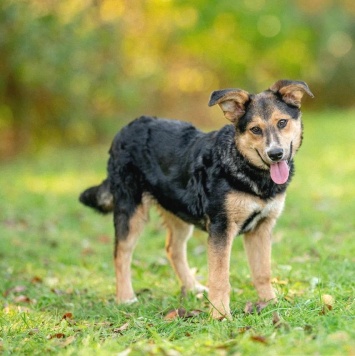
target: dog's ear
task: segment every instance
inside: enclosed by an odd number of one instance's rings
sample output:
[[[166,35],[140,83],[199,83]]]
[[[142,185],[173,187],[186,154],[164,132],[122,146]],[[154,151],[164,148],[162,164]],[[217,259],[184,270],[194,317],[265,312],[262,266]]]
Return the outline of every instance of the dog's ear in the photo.
[[[279,80],[270,87],[269,89],[275,93],[279,93],[282,97],[283,101],[291,105],[295,106],[299,108],[301,107],[301,99],[306,92],[309,96],[313,98],[314,96],[305,82],[299,81],[283,80]]]
[[[218,104],[224,113],[225,117],[229,120],[234,123],[245,113],[245,106],[249,99],[249,93],[243,90],[239,89],[223,89],[225,90],[220,90],[212,92],[208,105],[211,106]]]

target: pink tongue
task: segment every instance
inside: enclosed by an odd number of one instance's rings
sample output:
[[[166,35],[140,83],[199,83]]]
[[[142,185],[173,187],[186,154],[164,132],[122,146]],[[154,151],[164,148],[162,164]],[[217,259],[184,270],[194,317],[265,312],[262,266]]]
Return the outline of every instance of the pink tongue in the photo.
[[[289,168],[286,162],[287,161],[280,161],[280,162],[272,164],[271,163],[270,171],[271,179],[277,184],[284,184],[288,180],[289,174]]]

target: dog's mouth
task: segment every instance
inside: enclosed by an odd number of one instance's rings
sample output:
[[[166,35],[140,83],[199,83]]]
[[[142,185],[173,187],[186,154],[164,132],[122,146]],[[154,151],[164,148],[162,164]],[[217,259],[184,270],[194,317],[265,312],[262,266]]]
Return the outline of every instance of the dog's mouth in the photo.
[[[270,164],[270,174],[271,178],[274,182],[275,183],[280,185],[286,183],[289,177],[289,167],[286,160],[283,160],[278,162]]]
[[[270,176],[273,182],[279,185],[284,184],[288,181],[290,171],[288,163],[288,160],[281,160],[277,162],[267,163],[263,158],[259,152],[260,151],[256,150],[260,158],[264,164],[268,167],[270,172]],[[291,153],[290,156],[291,158]]]

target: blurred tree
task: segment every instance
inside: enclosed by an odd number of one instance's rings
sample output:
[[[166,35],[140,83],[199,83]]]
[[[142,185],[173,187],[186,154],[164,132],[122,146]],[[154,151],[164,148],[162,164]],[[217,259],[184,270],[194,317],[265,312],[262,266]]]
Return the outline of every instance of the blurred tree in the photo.
[[[204,126],[213,126],[212,115],[216,112],[206,107],[209,92],[217,88],[234,86],[256,91],[266,88],[279,78],[293,78],[307,81],[318,98],[312,104],[320,107],[335,106],[346,107],[353,106],[353,95],[355,87],[354,70],[355,2],[351,0],[315,0],[311,2],[304,0],[285,1],[277,0],[220,0],[214,3],[207,0],[145,0],[0,0],[0,157],[46,144],[86,144],[96,142],[141,113],[190,119]]]

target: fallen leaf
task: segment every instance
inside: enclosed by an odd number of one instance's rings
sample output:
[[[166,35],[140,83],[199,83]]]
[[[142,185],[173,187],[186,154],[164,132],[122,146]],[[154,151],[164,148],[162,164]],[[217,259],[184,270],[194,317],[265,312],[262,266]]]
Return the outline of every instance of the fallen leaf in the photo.
[[[41,277],[35,276],[31,279],[31,283],[33,284],[42,283],[43,281]]]
[[[164,319],[167,320],[172,320],[176,319],[180,317],[184,317],[186,313],[186,310],[182,308],[177,309],[171,310],[165,315]]]
[[[325,315],[326,314],[333,309],[333,307],[335,302],[334,297],[328,294],[323,294],[321,297],[323,305],[322,304],[322,309],[319,314],[321,315]]]
[[[11,293],[20,293],[24,292],[27,288],[27,287],[22,285],[18,285],[18,286],[13,287],[5,291],[4,294],[5,297],[9,295]]]
[[[288,284],[288,280],[286,279],[287,280],[282,280],[275,277],[275,278],[272,279],[272,283],[280,285],[286,285]]]
[[[202,313],[204,312],[201,310],[195,309],[197,310],[193,310],[188,313],[186,317],[189,318],[197,316]]]
[[[30,298],[24,295],[20,295],[16,297],[15,296],[14,301],[16,303],[29,303],[31,302]]]
[[[267,339],[263,336],[257,335],[253,335],[250,337],[252,341],[257,342],[264,344],[268,344]]]
[[[243,334],[252,328],[250,327],[252,326],[246,326],[238,328],[238,332],[239,334]]]
[[[187,311],[183,308],[179,308],[177,309],[171,310],[165,315],[164,319],[167,320],[173,320],[179,318],[181,318],[185,319],[194,317],[204,312],[200,310],[193,310],[189,312]]]
[[[113,331],[114,333],[118,333],[123,334],[121,333],[129,328],[129,322],[126,322],[126,323],[117,328],[114,328]]]
[[[64,341],[60,343],[60,347],[65,347],[69,345],[70,344],[75,341],[75,336],[71,335],[73,336],[70,336],[64,340]]]
[[[54,339],[58,339],[65,338],[65,334],[61,333],[55,333],[57,334],[49,335],[47,337],[48,340]]]
[[[328,294],[323,294],[321,298],[324,305],[328,310],[332,310],[335,302],[334,297]]]
[[[69,312],[65,313],[62,317],[62,320],[66,320],[71,319],[73,318],[73,314]]]
[[[39,331],[39,329],[37,328],[32,328],[34,329],[30,329],[28,332],[29,335],[34,335],[38,333]]]

